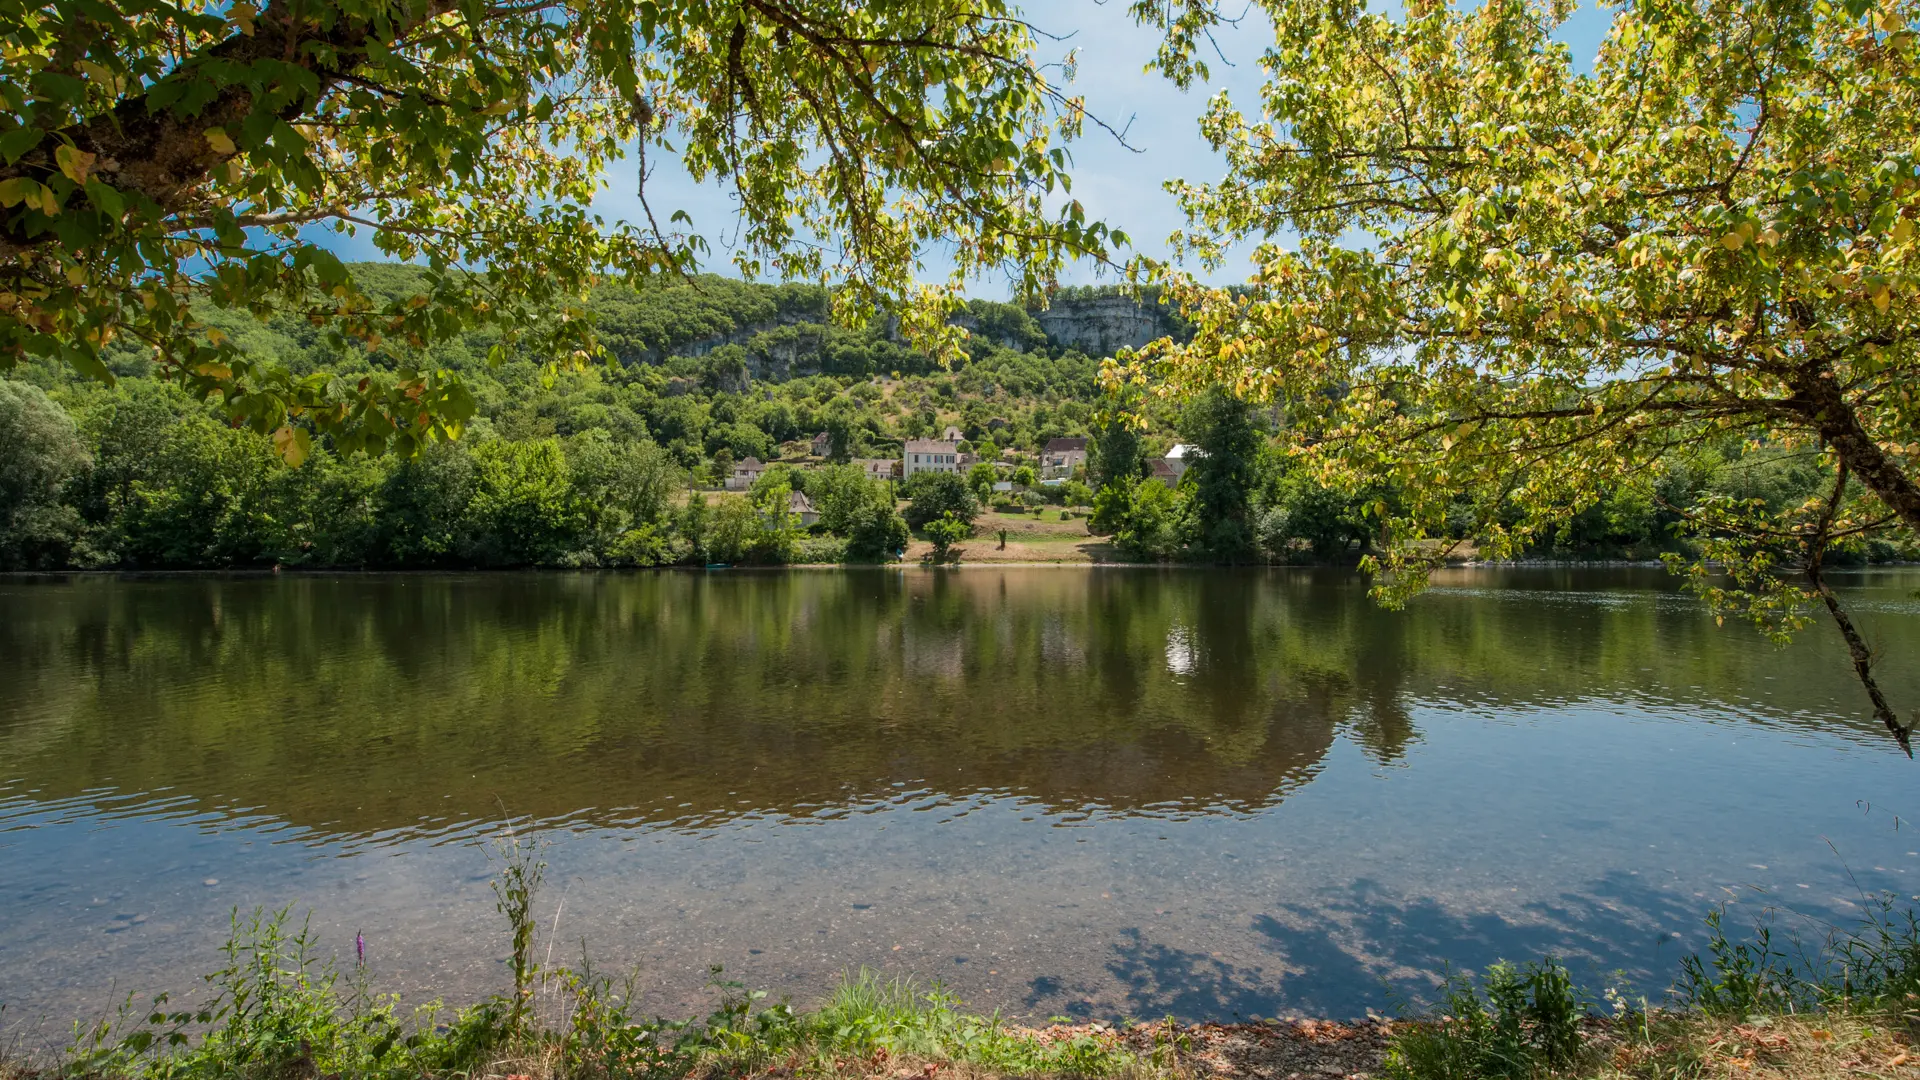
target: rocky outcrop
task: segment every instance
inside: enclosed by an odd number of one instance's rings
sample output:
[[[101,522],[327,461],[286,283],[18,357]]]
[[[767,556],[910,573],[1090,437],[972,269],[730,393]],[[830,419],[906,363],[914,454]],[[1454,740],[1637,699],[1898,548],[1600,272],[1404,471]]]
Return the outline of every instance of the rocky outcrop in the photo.
[[[1127,296],[1101,296],[1092,298],[1060,301],[1046,310],[1035,312],[1034,317],[1053,345],[1077,349],[1091,357],[1111,356],[1122,348],[1136,348],[1175,331],[1172,320],[1157,307],[1149,307]]]

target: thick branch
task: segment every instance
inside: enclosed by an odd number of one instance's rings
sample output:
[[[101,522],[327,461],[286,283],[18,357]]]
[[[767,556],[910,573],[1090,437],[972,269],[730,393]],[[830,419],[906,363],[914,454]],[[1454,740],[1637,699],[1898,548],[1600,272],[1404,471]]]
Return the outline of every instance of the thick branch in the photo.
[[[1875,715],[1887,728],[1910,758],[1914,756],[1910,740],[1911,727],[1901,723],[1872,675],[1873,659],[1872,653],[1823,577],[1823,559],[1848,481],[1849,467],[1843,457],[1838,467],[1834,490],[1810,540],[1805,574],[1816,592],[1821,598],[1844,640],[1858,678],[1869,695]]]
[[[234,156],[213,147],[204,132],[220,126],[232,137],[256,106],[255,93],[237,81],[223,84],[207,103],[191,114],[149,104],[153,90],[171,80],[204,78],[196,70],[207,61],[246,66],[264,60],[291,61],[316,75],[319,93],[299,93],[279,108],[280,118],[291,121],[311,110],[359,62],[376,31],[373,22],[342,17],[327,27],[289,10],[286,3],[276,0],[259,16],[251,35],[237,34],[214,45],[139,96],[122,99],[113,109],[60,131],[79,149],[97,156],[94,172],[117,189],[150,197],[166,215],[186,209],[212,170]],[[11,165],[0,166],[0,180],[23,176],[41,180],[55,169],[52,152],[59,141],[50,137]],[[50,233],[30,237],[16,226],[0,230],[0,259],[58,242]],[[388,31],[396,35],[446,9],[449,0],[432,0],[411,12],[414,22],[391,24]]]
[[[1829,370],[1805,368],[1793,381],[1794,395],[1787,406],[1807,418],[1847,468],[1912,530],[1920,534],[1920,487],[1880,446],[1862,424],[1853,406],[1846,400]]]

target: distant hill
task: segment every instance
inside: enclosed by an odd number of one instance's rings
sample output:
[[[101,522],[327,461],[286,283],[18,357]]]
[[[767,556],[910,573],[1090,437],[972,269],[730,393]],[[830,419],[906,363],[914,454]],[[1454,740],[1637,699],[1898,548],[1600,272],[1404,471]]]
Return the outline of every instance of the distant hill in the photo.
[[[888,323],[854,331],[831,324],[829,290],[815,285],[750,283],[714,275],[702,276],[641,290],[612,285],[593,292],[588,302],[605,348],[624,365],[662,364],[677,358],[717,358],[708,367],[733,389],[743,388],[745,378],[777,382],[808,375],[930,374],[937,365],[906,346]],[[1044,309],[984,300],[969,301],[967,313],[956,320],[976,337],[975,357],[996,349],[1056,358],[1073,351],[1095,360],[1185,329],[1175,314],[1152,299],[1140,300],[1115,287],[1062,289]],[[301,371],[336,366],[359,358],[331,355],[317,330],[297,318],[277,316],[261,321],[246,313],[202,310],[202,317],[250,350]],[[402,264],[360,263],[350,266],[361,287],[378,299],[395,299],[425,291],[422,269]],[[498,337],[494,331],[478,331],[455,343],[437,346],[421,359],[433,365],[463,369],[482,361]],[[144,367],[144,356],[130,346],[117,359],[124,375]]]

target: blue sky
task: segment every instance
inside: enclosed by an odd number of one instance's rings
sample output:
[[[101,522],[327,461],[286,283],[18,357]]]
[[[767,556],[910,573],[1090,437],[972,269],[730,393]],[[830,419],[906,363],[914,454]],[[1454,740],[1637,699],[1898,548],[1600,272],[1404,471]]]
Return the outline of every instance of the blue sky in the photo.
[[[1125,0],[1037,0],[1026,7],[1028,18],[1039,28],[1064,40],[1041,42],[1055,60],[1072,48],[1079,51],[1078,74],[1068,92],[1084,95],[1092,113],[1125,132],[1130,149],[1093,127],[1070,147],[1074,157],[1074,194],[1091,215],[1127,231],[1139,251],[1164,256],[1167,236],[1184,223],[1174,200],[1161,187],[1167,179],[1212,180],[1220,174],[1219,160],[1198,135],[1197,119],[1209,98],[1224,88],[1242,109],[1256,109],[1261,75],[1258,60],[1270,34],[1258,8],[1250,8],[1238,26],[1225,28],[1216,36],[1223,59],[1210,56],[1211,80],[1184,93],[1143,69],[1155,52],[1157,35],[1128,18]],[[733,234],[731,197],[717,185],[696,185],[673,161],[662,161],[648,184],[649,199],[663,221],[675,209],[685,209],[714,249],[705,269],[730,274],[727,245]],[[1558,35],[1572,47],[1577,63],[1589,66],[1609,23],[1610,10],[1586,0]],[[595,207],[608,219],[639,218],[636,169],[630,160],[609,172],[607,190]],[[324,242],[351,258],[378,258],[366,240],[328,235]],[[1066,284],[1089,284],[1101,280],[1091,265],[1079,265],[1064,274]],[[1242,279],[1247,269],[1240,252],[1214,276],[1224,280]],[[1007,291],[1001,282],[988,280],[972,286],[973,295],[1000,297]],[[927,278],[944,278],[947,268],[936,252],[928,256]]]

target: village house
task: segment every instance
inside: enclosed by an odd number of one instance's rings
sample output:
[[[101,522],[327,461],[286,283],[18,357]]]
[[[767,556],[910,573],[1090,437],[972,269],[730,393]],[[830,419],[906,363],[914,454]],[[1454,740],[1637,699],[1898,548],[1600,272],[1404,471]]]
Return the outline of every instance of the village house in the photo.
[[[1162,459],[1173,475],[1173,481],[1176,485],[1179,479],[1195,459],[1204,456],[1204,451],[1197,447],[1189,444],[1175,444]]]
[[[1048,440],[1041,453],[1041,475],[1045,478],[1066,478],[1071,476],[1076,469],[1085,465],[1088,458],[1087,446],[1088,440],[1084,437],[1062,437]]]
[[[1155,458],[1150,461],[1151,478],[1169,488],[1177,487],[1181,474],[1172,467],[1165,458]]]
[[[902,473],[903,478],[909,478],[920,472],[930,471],[956,473],[961,471],[957,442],[952,440],[912,439],[906,441],[903,452]]]
[[[899,470],[900,462],[890,458],[867,458],[857,459],[852,463],[861,466],[869,480],[890,480],[896,478]]]
[[[798,490],[791,492],[789,500],[789,512],[801,527],[808,528],[819,522],[820,515],[805,493]]]
[[[752,455],[735,463],[725,485],[727,491],[744,491],[750,489],[765,471],[766,465]]]
[[[815,435],[811,441],[811,452],[815,457],[826,457],[830,451],[831,441],[828,433],[823,431]]]

